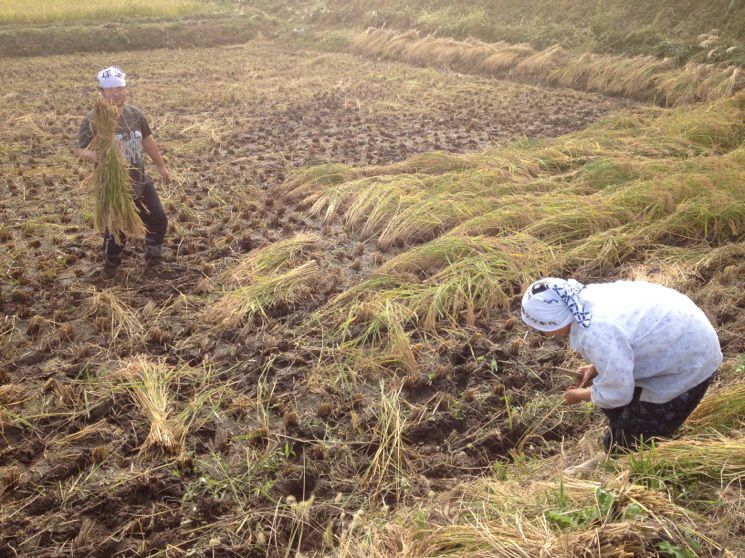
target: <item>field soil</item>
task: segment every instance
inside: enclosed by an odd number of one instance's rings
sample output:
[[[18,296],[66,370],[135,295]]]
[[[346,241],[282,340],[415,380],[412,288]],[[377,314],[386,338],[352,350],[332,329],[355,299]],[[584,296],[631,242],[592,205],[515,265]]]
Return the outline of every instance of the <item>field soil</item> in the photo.
[[[309,216],[308,208],[283,199],[280,186],[293,169],[326,162],[381,166],[424,152],[466,153],[508,140],[557,136],[589,125],[625,103],[599,96],[370,61],[345,55],[296,50],[260,39],[235,47],[164,50],[0,60],[2,83],[0,166],[3,194],[0,204],[0,308],[3,314],[0,354],[0,556],[285,556],[294,549],[320,554],[366,501],[378,494],[382,506],[444,490],[499,463],[518,445],[530,456],[559,453],[563,437],[578,435],[581,418],[540,424],[489,421],[494,409],[531,404],[537,392],[560,393],[562,379],[547,375],[545,364],[572,366],[572,357],[561,344],[524,338],[507,312],[499,323],[480,321],[443,342],[428,369],[415,373],[391,370],[387,381],[400,384],[399,406],[410,417],[403,432],[405,484],[377,486],[365,472],[380,446],[372,435],[383,421],[379,380],[358,379],[350,389],[343,380],[322,378],[317,365],[325,340],[307,317],[331,297],[370,276],[374,269],[397,253]],[[74,153],[78,124],[94,102],[96,70],[114,62],[126,69],[132,104],[143,110],[168,161],[175,182],[156,185],[170,220],[163,267],[144,270],[141,241],[130,241],[122,267],[112,280],[101,277],[101,237],[92,229],[91,169],[78,161]],[[202,309],[220,296],[222,274],[244,255],[305,231],[321,236],[314,256],[324,275],[304,302],[276,307],[267,316],[227,331],[213,332],[201,322]],[[221,394],[205,404],[185,435],[185,451],[173,457],[141,451],[149,426],[127,392],[107,388],[123,363],[137,355],[204,371],[178,385],[175,405],[186,405],[206,390]],[[515,358],[526,343],[542,344],[530,357]],[[312,507],[298,508],[313,495]]]

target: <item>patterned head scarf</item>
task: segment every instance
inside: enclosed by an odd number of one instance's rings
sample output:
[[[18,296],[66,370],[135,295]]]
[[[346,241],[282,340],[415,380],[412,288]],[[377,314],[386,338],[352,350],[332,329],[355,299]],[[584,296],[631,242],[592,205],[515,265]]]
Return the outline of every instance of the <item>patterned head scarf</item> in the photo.
[[[586,328],[590,326],[591,314],[585,311],[584,307],[578,295],[586,286],[572,279],[545,278],[531,284],[525,293],[522,300],[521,316],[524,323],[535,329],[545,332],[553,331],[563,328],[574,320],[581,326]]]
[[[126,80],[125,82],[126,75],[121,68],[113,65],[98,72],[97,79],[100,87],[106,89],[120,87],[126,87]]]

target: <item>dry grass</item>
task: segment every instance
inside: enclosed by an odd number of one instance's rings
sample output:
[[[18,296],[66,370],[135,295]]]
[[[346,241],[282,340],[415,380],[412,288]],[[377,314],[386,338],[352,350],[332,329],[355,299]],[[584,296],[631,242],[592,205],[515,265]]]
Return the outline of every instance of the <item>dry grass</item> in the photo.
[[[403,482],[407,474],[407,463],[406,450],[402,436],[406,423],[401,406],[401,388],[388,392],[381,382],[381,398],[377,413],[376,426],[372,435],[377,447],[375,452],[370,459],[370,463],[361,480],[361,489],[369,493],[373,500],[379,500],[390,494],[398,500],[401,495]]]

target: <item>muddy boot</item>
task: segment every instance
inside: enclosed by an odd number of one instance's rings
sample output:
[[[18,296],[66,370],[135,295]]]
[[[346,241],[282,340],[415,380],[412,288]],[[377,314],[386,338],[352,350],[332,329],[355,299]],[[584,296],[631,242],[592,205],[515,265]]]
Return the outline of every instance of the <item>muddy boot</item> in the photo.
[[[162,244],[154,245],[150,245],[146,244],[144,253],[145,265],[145,270],[152,270],[156,268],[161,265],[162,259]]]

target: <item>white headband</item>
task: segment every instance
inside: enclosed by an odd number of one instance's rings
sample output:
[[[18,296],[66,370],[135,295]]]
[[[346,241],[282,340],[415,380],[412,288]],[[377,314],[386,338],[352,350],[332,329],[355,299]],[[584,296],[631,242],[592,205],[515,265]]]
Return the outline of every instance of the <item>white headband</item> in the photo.
[[[125,79],[126,75],[121,69],[115,66],[112,66],[100,71],[97,75],[97,79],[100,87],[106,89],[120,87],[126,87],[126,83]]]
[[[584,307],[578,296],[585,286],[573,279],[566,280],[557,278],[545,278],[532,284],[524,294],[521,307],[521,316],[524,323],[540,331],[546,332],[558,330],[569,324],[574,320],[583,327],[589,327],[591,320],[591,314],[585,311]]]

